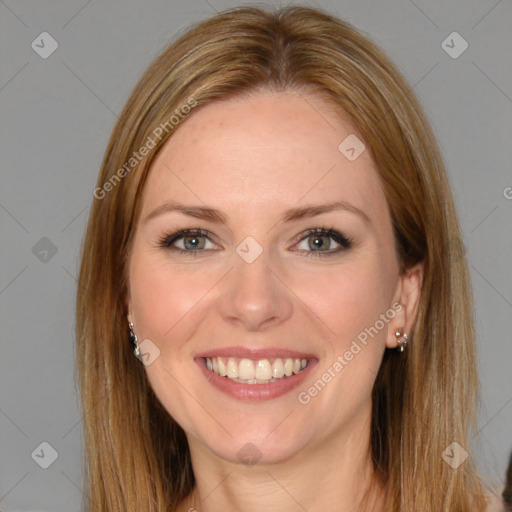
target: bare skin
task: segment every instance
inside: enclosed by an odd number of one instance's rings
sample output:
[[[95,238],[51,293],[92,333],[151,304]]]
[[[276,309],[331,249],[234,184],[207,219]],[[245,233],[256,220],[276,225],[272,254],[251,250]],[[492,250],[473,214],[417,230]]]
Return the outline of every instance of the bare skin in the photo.
[[[278,93],[264,91],[247,98],[212,103],[191,114],[157,155],[144,190],[142,210],[130,258],[128,308],[139,340],[150,339],[161,353],[146,369],[150,383],[164,406],[187,433],[198,492],[180,504],[179,512],[193,507],[202,512],[223,510],[266,511],[354,511],[372,475],[369,453],[372,388],[385,350],[397,348],[396,330],[410,332],[415,320],[423,270],[420,264],[400,276],[389,210],[369,150],[351,162],[337,147],[347,136],[358,132],[320,97],[289,91]],[[317,362],[300,387],[270,400],[246,401],[225,394],[210,384],[194,358],[203,351],[234,346],[263,349],[285,348],[314,354]],[[145,220],[157,207],[168,201],[219,209],[227,217],[224,224],[167,211]],[[346,207],[286,222],[280,221],[285,210],[342,201]],[[385,316],[384,326],[352,357],[345,357],[357,336]],[[250,235],[263,251],[249,264],[235,250]],[[213,236],[191,235],[174,240],[171,247],[161,247],[159,240],[185,228],[206,230]],[[307,229],[331,229],[352,241],[347,248],[328,235],[307,235]],[[255,465],[244,464],[238,452],[245,446],[254,447]],[[307,392],[327,371],[331,380],[317,394]],[[380,488],[375,489],[375,511],[381,510]],[[340,372],[332,369],[339,356],[346,363]],[[186,254],[171,250],[180,247]]]

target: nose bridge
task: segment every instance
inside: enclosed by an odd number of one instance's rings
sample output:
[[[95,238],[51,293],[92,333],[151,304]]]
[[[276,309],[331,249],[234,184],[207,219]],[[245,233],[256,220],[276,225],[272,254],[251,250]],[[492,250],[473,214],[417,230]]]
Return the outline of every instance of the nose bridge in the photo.
[[[226,321],[240,323],[248,330],[257,330],[262,328],[263,324],[279,323],[290,317],[292,312],[292,302],[287,290],[276,276],[272,268],[268,250],[249,236],[237,246],[236,252],[233,256],[233,268],[226,283],[226,287],[219,301],[219,312]]]

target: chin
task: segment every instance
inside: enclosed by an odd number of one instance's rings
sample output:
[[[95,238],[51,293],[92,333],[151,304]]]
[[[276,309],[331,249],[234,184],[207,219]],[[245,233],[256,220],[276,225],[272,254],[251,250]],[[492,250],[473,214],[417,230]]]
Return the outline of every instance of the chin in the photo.
[[[304,428],[293,430],[289,430],[294,415],[290,413],[289,417],[284,416],[263,422],[251,421],[245,426],[240,422],[234,422],[237,426],[237,430],[229,429],[229,434],[224,431],[217,436],[203,437],[200,432],[196,437],[212,452],[218,457],[235,464],[250,466],[257,464],[275,464],[284,462],[297,455],[303,453],[309,443],[307,437],[312,433],[304,432]],[[207,432],[213,432],[209,428]]]
[[[251,440],[250,435],[243,438],[232,439],[228,445],[222,446],[208,446],[213,453],[223,459],[237,465],[251,467],[257,465],[267,465],[283,463],[288,460],[301,451],[300,443],[286,444],[267,441],[263,441],[256,439]]]

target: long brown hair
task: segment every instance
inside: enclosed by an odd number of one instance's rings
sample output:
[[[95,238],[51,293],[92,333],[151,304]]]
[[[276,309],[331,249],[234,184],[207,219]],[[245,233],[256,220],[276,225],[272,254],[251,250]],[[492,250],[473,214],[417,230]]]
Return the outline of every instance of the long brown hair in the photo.
[[[381,50],[347,23],[315,9],[295,6],[272,11],[247,6],[225,11],[191,28],[156,58],[136,85],[114,128],[102,164],[82,250],[76,306],[77,367],[84,418],[86,491],[90,511],[135,512],[172,510],[193,489],[194,479],[185,433],[159,403],[147,381],[143,365],[134,357],[128,337],[126,316],[127,266],[133,234],[141,206],[141,193],[153,160],[158,150],[194,109],[211,102],[266,89],[318,93],[353,122],[375,160],[391,213],[398,256],[402,271],[420,261],[424,262],[424,276],[417,320],[406,353],[386,350],[373,392],[371,451],[374,469],[387,485],[386,511],[484,511],[485,505],[483,486],[470,456],[457,469],[447,462],[457,449],[470,451],[469,441],[476,430],[475,415],[478,387],[471,293],[468,270],[455,209],[440,152],[420,106],[404,78]],[[139,150],[151,139],[153,148],[143,153]],[[186,104],[195,105],[189,113]]]

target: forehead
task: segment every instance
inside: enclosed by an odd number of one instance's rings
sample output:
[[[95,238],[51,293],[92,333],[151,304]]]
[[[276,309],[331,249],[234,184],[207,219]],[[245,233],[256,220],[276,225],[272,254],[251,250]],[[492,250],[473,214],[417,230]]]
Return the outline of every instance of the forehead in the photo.
[[[248,97],[213,102],[193,111],[164,145],[152,165],[144,193],[143,214],[160,203],[173,199],[196,204],[201,202],[229,213],[243,210],[247,215],[278,214],[283,210],[292,206],[300,206],[300,202],[320,204],[338,200],[347,201],[377,220],[387,213],[387,206],[370,151],[364,150],[355,160],[347,158],[346,146],[354,146],[358,153],[361,149],[362,138],[348,120],[340,115],[329,102],[313,94],[262,91]]]

